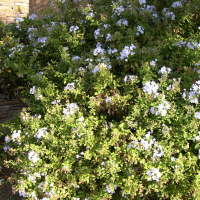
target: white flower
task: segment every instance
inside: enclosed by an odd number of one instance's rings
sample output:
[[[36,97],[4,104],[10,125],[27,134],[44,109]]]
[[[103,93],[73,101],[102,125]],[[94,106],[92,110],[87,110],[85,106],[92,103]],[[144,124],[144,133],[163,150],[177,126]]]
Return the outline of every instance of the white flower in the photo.
[[[33,88],[30,89],[30,93],[33,94],[34,94],[35,98],[37,95],[38,97],[37,99],[38,101],[40,97],[41,98],[44,96],[40,95],[38,96],[38,92],[38,90],[37,88],[36,90],[34,85]]]
[[[156,93],[159,87],[158,86],[154,81],[149,81],[144,84],[143,85],[143,90],[144,92],[148,92],[149,96],[150,95],[153,93],[157,94]]]
[[[200,119],[200,112],[195,112],[195,118]]]
[[[161,71],[160,69],[158,73],[162,73],[163,74],[167,72],[168,73],[172,72],[171,71],[171,69],[170,68],[166,68],[164,65],[161,69]]]
[[[34,85],[33,88],[30,89],[30,93],[33,94],[35,94],[36,90]]]
[[[37,152],[31,151],[28,153],[28,158],[29,160],[34,162],[35,164],[39,159],[38,155],[37,157]]]
[[[54,105],[60,103],[60,100],[53,100],[55,101],[52,102],[50,103]]]
[[[164,151],[162,151],[162,146],[159,145],[158,148],[158,150],[155,149],[154,152],[153,157],[162,157],[164,155]],[[159,152],[160,150],[160,154]]]
[[[19,129],[16,133],[16,130],[14,130],[12,136],[13,141],[18,141],[15,139],[20,139],[20,135],[21,131]]]
[[[146,172],[146,174],[151,177],[152,177],[153,180],[156,180],[158,183],[160,176],[161,178],[161,174],[158,169],[154,168],[152,168],[152,169]],[[151,179],[149,178],[146,180],[150,181]]]
[[[75,104],[77,103],[71,103],[71,104],[66,106],[68,107],[64,110],[63,109],[63,113],[67,116],[69,114],[74,114],[75,110],[77,110],[78,112],[79,109],[77,105]]]
[[[93,12],[89,12],[88,14],[89,16],[94,17],[94,13]]]
[[[37,140],[38,142],[40,138],[41,140],[41,137],[46,137],[44,136],[49,134],[48,133],[46,130],[48,129],[45,127],[44,128],[38,129],[37,133],[36,134]]]
[[[21,189],[20,187],[19,192],[19,196],[26,197],[26,195],[25,188],[23,188]]]
[[[37,199],[35,192],[34,191],[28,195],[30,196],[28,197],[32,197],[36,199],[34,200],[38,200]]]
[[[151,61],[150,64],[151,65],[155,66],[155,61]]]
[[[43,95],[39,95],[37,99],[38,100],[43,97]]]
[[[134,75],[128,75],[130,76],[125,76],[124,81],[125,82],[127,82],[128,79],[132,81],[138,77]]]
[[[24,121],[28,119],[28,114],[25,113],[23,117],[22,118],[23,122]]]
[[[172,156],[171,160],[174,161],[177,159],[173,157]]]
[[[149,131],[145,136],[146,138],[150,138],[151,134],[150,136],[151,132]]]
[[[158,112],[162,112],[162,116],[165,116],[166,112],[165,108],[166,109],[168,110],[170,107],[169,103],[167,101],[163,101],[163,104],[159,104],[158,107]]]
[[[114,194],[116,189],[117,189],[117,185],[115,185],[114,190],[111,190],[109,187],[109,185],[106,186],[106,191],[111,194]]]
[[[110,102],[112,105],[112,101],[111,97],[107,97],[106,100],[106,102]]]
[[[34,175],[29,175],[28,178],[29,182],[30,180],[34,183],[36,183],[36,177],[32,176]]]
[[[148,149],[150,145],[149,146],[148,142],[143,139],[141,139],[141,145],[143,145],[144,149],[147,150]]]
[[[70,90],[74,90],[75,88],[75,87],[74,83],[68,83],[66,87],[64,89]]]

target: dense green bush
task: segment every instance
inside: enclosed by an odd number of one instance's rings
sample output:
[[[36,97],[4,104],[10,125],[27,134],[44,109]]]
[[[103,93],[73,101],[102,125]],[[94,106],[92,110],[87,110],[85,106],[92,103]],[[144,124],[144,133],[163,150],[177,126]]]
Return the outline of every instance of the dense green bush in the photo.
[[[5,159],[9,155],[15,156],[17,160],[3,161],[6,165],[14,168],[17,172],[12,178],[17,182],[15,186],[21,196],[31,199],[103,199],[194,199],[200,198],[199,186],[200,182],[199,157],[199,138],[198,134],[200,114],[198,101],[199,93],[199,44],[198,23],[195,17],[199,10],[198,1],[193,1],[192,7],[188,2],[160,1],[103,1],[98,0],[87,3],[80,1],[60,2],[59,7],[62,12],[57,14],[48,11],[44,19],[40,19],[33,15],[20,20],[16,27],[12,26],[7,30],[3,27],[0,53],[1,59],[1,74],[6,74],[7,80],[13,85],[17,78],[21,78],[21,85],[17,88],[20,96],[29,105],[27,110],[18,117],[15,123],[11,122],[2,124],[10,129],[10,133],[5,138],[5,142],[2,146],[4,152],[0,155]],[[53,17],[47,17],[49,12]]]

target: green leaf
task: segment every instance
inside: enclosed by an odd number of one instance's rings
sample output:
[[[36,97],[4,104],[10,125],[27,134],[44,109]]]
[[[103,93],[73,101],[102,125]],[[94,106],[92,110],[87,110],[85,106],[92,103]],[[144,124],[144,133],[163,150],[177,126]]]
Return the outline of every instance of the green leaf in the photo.
[[[199,149],[200,143],[198,143],[195,145],[195,149]]]
[[[84,154],[84,158],[90,160],[91,160],[92,154],[91,155],[90,150],[87,150]]]

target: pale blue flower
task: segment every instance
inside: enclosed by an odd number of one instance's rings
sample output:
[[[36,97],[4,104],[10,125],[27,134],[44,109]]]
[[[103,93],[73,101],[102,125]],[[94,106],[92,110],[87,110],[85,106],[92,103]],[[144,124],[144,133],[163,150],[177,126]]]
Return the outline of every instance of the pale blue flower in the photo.
[[[145,4],[146,4],[146,0],[139,0],[140,5]]]
[[[106,41],[111,41],[111,39],[112,37],[110,33],[108,33],[106,39]]]
[[[181,6],[182,8],[182,6],[181,2],[177,1],[178,2],[174,2],[172,5],[172,7],[176,8],[177,7]]]
[[[10,140],[8,136],[6,136],[5,139],[5,143],[11,142],[10,141]]]
[[[142,35],[144,32],[144,28],[138,25],[137,28],[137,29]]]
[[[71,32],[77,33],[76,32],[79,28],[77,25],[75,26],[71,26],[69,30]]]

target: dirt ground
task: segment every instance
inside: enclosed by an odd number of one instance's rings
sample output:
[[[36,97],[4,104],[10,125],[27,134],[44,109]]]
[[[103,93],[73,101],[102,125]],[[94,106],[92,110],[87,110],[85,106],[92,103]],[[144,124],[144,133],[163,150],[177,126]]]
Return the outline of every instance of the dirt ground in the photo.
[[[2,167],[2,168],[0,172],[0,179],[5,179],[3,180],[9,181],[9,183],[5,184],[1,183],[0,188],[0,200],[21,200],[26,198],[24,198],[19,196],[19,192],[16,192],[15,195],[13,191],[12,193],[12,186],[10,182],[10,179],[12,176],[12,172],[14,175],[15,171],[15,170],[11,168],[8,168],[4,165],[0,167]],[[4,141],[4,137],[2,137],[4,136],[0,137],[0,144],[1,146]],[[9,157],[6,159],[9,160],[13,158]],[[0,153],[2,153],[1,149],[0,148]],[[2,159],[1,155],[0,158],[1,159]]]
[[[0,199],[3,200],[21,200],[25,198],[20,197],[18,192],[15,193],[15,195],[12,191],[12,185],[9,183],[7,184],[0,185]],[[12,173],[16,173],[15,172],[13,169],[7,168],[4,166],[2,166],[2,169],[0,173],[0,179],[8,180],[11,176]]]

